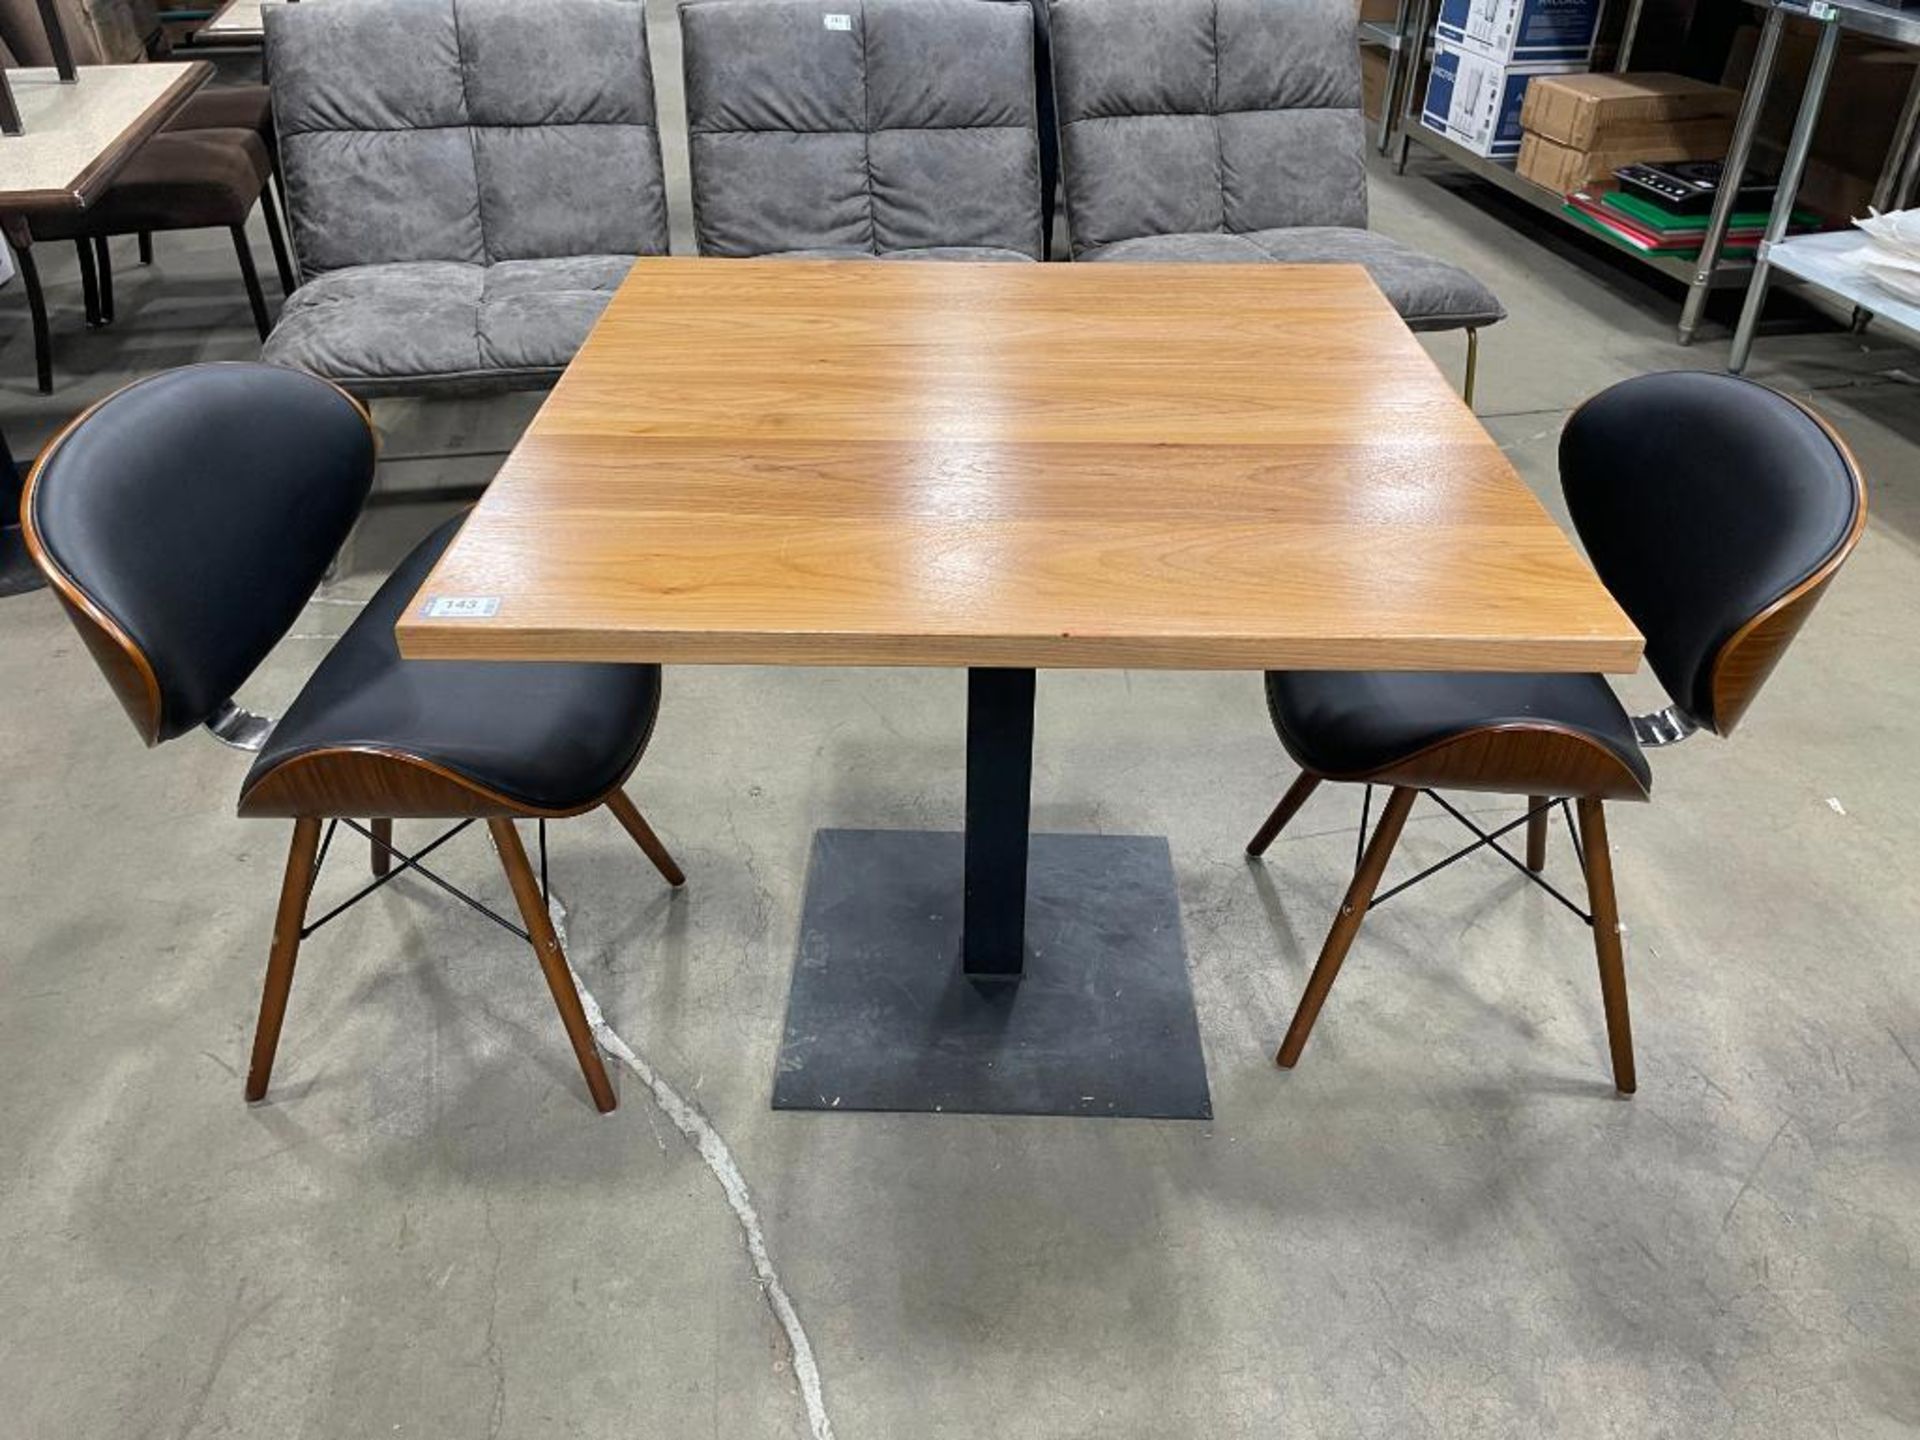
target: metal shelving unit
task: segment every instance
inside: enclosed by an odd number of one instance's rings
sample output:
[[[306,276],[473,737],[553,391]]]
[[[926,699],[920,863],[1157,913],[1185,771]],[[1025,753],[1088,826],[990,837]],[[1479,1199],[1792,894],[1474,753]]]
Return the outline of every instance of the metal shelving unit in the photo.
[[[1696,257],[1649,254],[1579,223],[1564,213],[1560,197],[1519,177],[1512,166],[1478,156],[1424,126],[1420,120],[1419,74],[1436,8],[1435,0],[1403,0],[1395,25],[1363,25],[1363,42],[1386,46],[1391,55],[1379,144],[1384,155],[1398,138],[1396,169],[1403,170],[1412,144],[1491,183],[1579,233],[1689,286],[1677,329],[1681,344],[1689,343],[1701,318],[1709,291],[1746,285],[1748,299],[1735,340],[1731,369],[1743,366],[1771,269],[1829,290],[1833,288],[1801,271],[1819,266],[1796,267],[1793,258],[1817,253],[1799,248],[1811,237],[1783,238],[1801,170],[1824,96],[1826,78],[1841,30],[1848,30],[1895,43],[1920,45],[1920,10],[1905,10],[1874,0],[1747,0],[1765,13],[1754,62],[1743,97],[1727,159],[1730,171],[1744,173],[1775,65],[1781,33],[1789,16],[1821,23],[1821,41],[1782,176],[1772,224],[1753,261],[1721,256],[1732,210],[1732,191],[1715,209]],[[1875,194],[1876,206],[1908,202],[1920,181],[1920,76],[1918,72]],[[1614,70],[1628,69],[1643,0],[1630,0]],[[1831,291],[1868,313],[1885,314],[1890,295],[1870,289],[1865,300],[1840,289]]]
[[[1858,254],[1871,248],[1867,236],[1855,229],[1792,237],[1770,247],[1767,258],[1771,269],[1834,296],[1907,333],[1911,338],[1920,339],[1920,303],[1906,300],[1881,287],[1857,265]]]
[[[1572,231],[1684,283],[1692,283],[1699,265],[1696,257],[1653,254],[1642,251],[1601,231],[1580,224],[1564,213],[1562,196],[1519,176],[1512,165],[1478,156],[1463,147],[1417,123],[1404,136],[1427,151],[1491,183],[1568,227]],[[1744,260],[1721,260],[1709,283],[1719,289],[1745,285],[1752,265]]]
[[[1840,36],[1849,31],[1908,47],[1920,47],[1920,12],[1867,0],[1808,0],[1803,10],[1795,0],[1771,0],[1762,42],[1765,66],[1758,55],[1747,96],[1757,112],[1771,76],[1775,38],[1786,14],[1802,15],[1822,26],[1781,171],[1772,217],[1759,247],[1729,357],[1729,369],[1738,373],[1747,363],[1772,274],[1775,270],[1855,306],[1857,320],[1876,315],[1912,333],[1917,309],[1875,285],[1845,259],[1867,241],[1863,235],[1846,230],[1789,239],[1784,234],[1823,106]],[[1920,175],[1920,72],[1918,68],[1896,126],[1871,202],[1878,210],[1910,204]],[[1727,163],[1736,174],[1745,167],[1752,135],[1737,128]],[[1710,237],[1723,233],[1733,197],[1722,195],[1710,224]],[[1681,329],[1685,339],[1699,311],[1691,299]]]

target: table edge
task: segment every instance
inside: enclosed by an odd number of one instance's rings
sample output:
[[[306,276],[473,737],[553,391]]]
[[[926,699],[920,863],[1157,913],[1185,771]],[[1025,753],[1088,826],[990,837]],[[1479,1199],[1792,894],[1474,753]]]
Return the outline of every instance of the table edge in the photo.
[[[1060,635],[950,636],[775,632],[599,631],[536,626],[494,631],[477,622],[435,622],[404,616],[394,629],[402,656],[411,660],[855,667],[1134,669],[1257,671],[1279,669],[1528,672],[1632,674],[1639,668],[1644,642],[1637,633],[1537,638],[1329,636],[1278,637],[1159,635],[1117,637]]]
[[[110,145],[102,149],[70,182],[67,188],[23,191],[0,191],[0,209],[21,214],[53,212],[72,209],[85,210],[125,164],[135,150],[156,132],[213,74],[215,67],[209,60],[135,62],[179,67],[181,72]],[[99,67],[81,66],[82,70]]]

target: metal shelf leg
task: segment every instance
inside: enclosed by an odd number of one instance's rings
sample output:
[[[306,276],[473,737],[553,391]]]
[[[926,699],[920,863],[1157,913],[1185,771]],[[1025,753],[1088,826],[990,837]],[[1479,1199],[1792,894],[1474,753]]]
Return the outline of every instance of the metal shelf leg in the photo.
[[[1801,105],[1789,143],[1765,234],[1760,244],[1730,354],[1729,369],[1736,374],[1743,370],[1749,357],[1754,334],[1765,299],[1770,272],[1769,251],[1785,236],[1842,33],[1836,16],[1826,17],[1811,65]]]
[[[1778,48],[1786,14],[1777,5],[1766,14],[1723,170],[1723,179],[1699,253],[1696,272],[1686,298],[1678,328],[1678,342],[1683,345],[1690,344],[1704,312],[1714,272],[1734,210],[1740,178],[1744,176],[1758,124],[1776,64]]]

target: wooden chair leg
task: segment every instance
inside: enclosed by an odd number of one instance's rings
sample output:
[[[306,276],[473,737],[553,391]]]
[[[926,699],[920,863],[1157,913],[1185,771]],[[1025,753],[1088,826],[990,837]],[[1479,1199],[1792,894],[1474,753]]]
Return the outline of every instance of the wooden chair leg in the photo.
[[[1409,787],[1394,787],[1352,880],[1276,1058],[1277,1065],[1289,1069],[1296,1064],[1348,950],[1359,929],[1419,791]]]
[[[307,903],[313,880],[321,827],[318,818],[303,817],[296,820],[277,913],[271,951],[259,1011],[245,1093],[248,1102],[260,1101],[267,1091],[294,972]]]
[[[629,797],[621,790],[617,789],[610,794],[605,803],[669,885],[677,888],[685,884],[685,875]]]
[[[374,838],[370,845],[372,875],[377,878],[387,874],[391,864],[391,855],[387,847],[392,845],[393,823],[390,818],[376,818],[371,821],[370,827]]]
[[[1623,1094],[1633,1094],[1637,1086],[1622,943],[1603,802],[1596,798],[1581,798],[1577,803],[1599,972],[1616,1088]]]
[[[264,341],[270,333],[271,325],[263,293],[244,225],[230,226],[238,262],[259,336]]]
[[[1533,796],[1527,798],[1530,815],[1527,827],[1527,838],[1526,863],[1529,870],[1535,873],[1543,872],[1546,863],[1551,814],[1549,797]]]
[[[115,317],[112,263],[109,241],[107,235],[95,235],[92,240],[99,281],[99,305],[102,324],[111,324]]]
[[[511,819],[495,818],[487,822],[540,965],[597,1109],[604,1114],[615,1109],[617,1103],[542,894],[514,825]]]
[[[1247,845],[1246,852],[1249,857],[1258,857],[1264,854],[1281,831],[1321,783],[1321,777],[1303,772],[1285,793],[1272,812]]]

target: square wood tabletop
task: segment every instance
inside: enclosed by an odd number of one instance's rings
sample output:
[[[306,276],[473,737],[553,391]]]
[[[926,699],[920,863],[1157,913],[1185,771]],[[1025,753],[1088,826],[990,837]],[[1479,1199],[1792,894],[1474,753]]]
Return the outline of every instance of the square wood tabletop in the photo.
[[[1328,668],[1632,671],[1642,639],[1359,266],[886,263],[641,259],[397,627],[402,653],[417,658],[1041,667]]]

